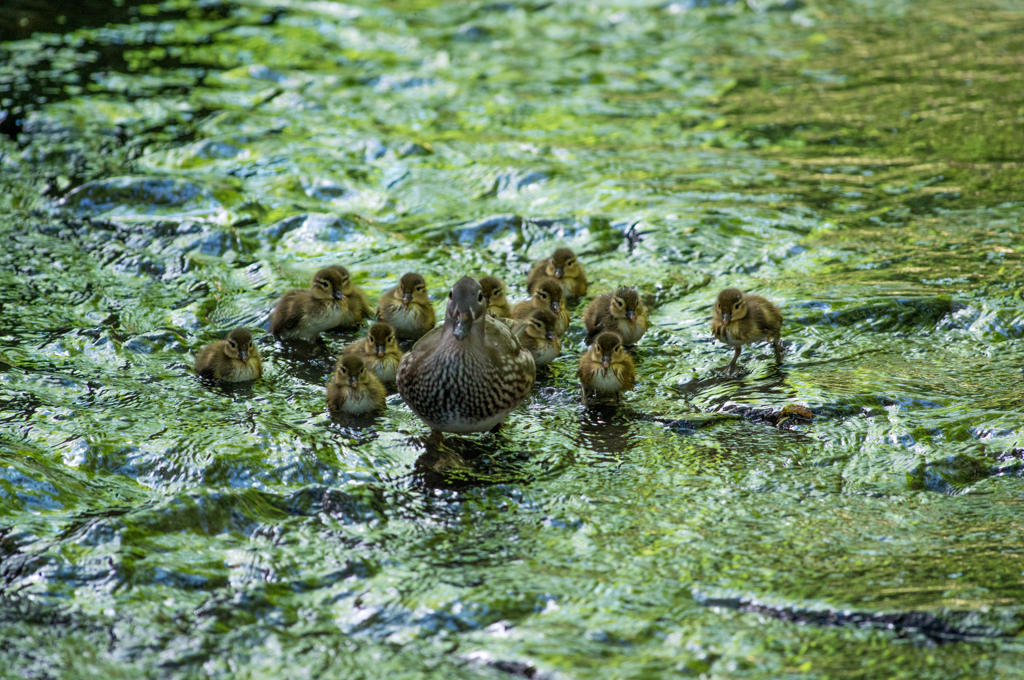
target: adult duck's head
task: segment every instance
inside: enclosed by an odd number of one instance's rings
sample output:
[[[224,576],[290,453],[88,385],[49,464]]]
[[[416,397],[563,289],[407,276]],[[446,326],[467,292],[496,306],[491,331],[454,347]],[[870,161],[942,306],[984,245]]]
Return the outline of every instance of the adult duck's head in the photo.
[[[486,300],[479,282],[475,279],[470,277],[464,277],[455,284],[449,294],[449,299],[446,311],[445,327],[451,330],[452,334],[460,340],[467,338],[473,330],[474,324],[484,324],[483,318],[486,314]]]

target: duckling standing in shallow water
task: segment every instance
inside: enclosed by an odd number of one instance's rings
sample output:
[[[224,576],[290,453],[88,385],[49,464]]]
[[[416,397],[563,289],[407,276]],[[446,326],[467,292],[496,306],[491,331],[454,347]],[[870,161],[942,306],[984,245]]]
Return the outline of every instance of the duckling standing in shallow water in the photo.
[[[366,415],[383,410],[386,406],[385,399],[386,391],[380,381],[371,371],[367,370],[361,358],[356,355],[345,355],[337,361],[327,392],[327,404],[332,413],[342,413],[350,415]]]
[[[506,287],[503,281],[496,277],[489,276],[479,279],[487,306],[487,312],[493,316],[500,318],[511,318],[511,309],[506,297]]]
[[[621,338],[614,332],[606,331],[599,334],[590,348],[581,358],[578,373],[582,386],[583,405],[588,405],[588,395],[615,393],[617,403],[622,392],[632,390],[635,385],[635,370],[633,362],[629,355],[624,351]]]
[[[316,340],[321,332],[336,327],[349,313],[347,301],[343,292],[343,281],[341,275],[333,268],[324,268],[315,273],[309,290],[293,290],[284,294],[271,314],[269,331],[280,340],[298,339],[312,342]]]
[[[402,356],[402,352],[398,346],[393,328],[385,322],[376,322],[369,329],[367,336],[363,339],[346,346],[342,354],[360,356],[367,368],[385,383],[394,383],[398,366]]]
[[[371,318],[373,312],[363,291],[352,283],[349,271],[342,265],[333,265],[327,268],[333,270],[340,275],[342,283],[341,290],[347,302],[347,307],[344,311],[341,322],[334,328],[343,329],[358,328],[364,320]]]
[[[195,365],[195,373],[202,378],[221,380],[227,382],[239,382],[259,379],[262,374],[261,357],[253,341],[250,331],[240,327],[230,332],[225,340],[217,341],[204,348],[197,358]]]
[[[555,329],[559,319],[550,309],[540,308],[534,308],[528,315],[513,326],[513,332],[524,348],[530,352],[534,360],[535,366],[539,368],[548,364],[561,355],[561,344]]]
[[[588,286],[586,275],[574,252],[568,248],[560,248],[555,250],[551,257],[540,260],[534,264],[528,277],[527,286],[528,290],[532,292],[536,284],[545,277],[552,277],[560,283],[562,290],[563,298],[568,302],[574,302],[586,294]]]
[[[524,319],[536,308],[550,309],[557,317],[556,334],[561,336],[569,326],[570,318],[568,308],[563,304],[562,289],[559,283],[551,278],[545,278],[538,281],[532,289],[532,299],[517,303],[512,310],[512,318],[516,320]]]
[[[614,292],[599,296],[588,305],[584,313],[584,321],[588,334],[587,338],[588,342],[604,331],[612,331],[618,334],[626,345],[635,345],[647,331],[649,321],[648,312],[635,288],[623,287]]]
[[[777,363],[782,361],[782,352],[780,331],[782,322],[781,312],[774,304],[762,297],[755,295],[745,295],[738,289],[730,288],[721,291],[716,300],[712,322],[712,333],[716,339],[735,348],[735,354],[727,369],[728,374],[734,373],[743,345],[771,339]]]
[[[428,297],[425,279],[418,273],[406,273],[400,280],[400,284],[383,295],[377,306],[377,319],[389,323],[395,331],[397,338],[405,340],[417,340],[436,326],[436,315]]]
[[[431,429],[434,440],[440,440],[443,432],[466,433],[494,430],[524,398],[534,383],[536,370],[531,353],[524,349],[506,326],[488,315],[481,287],[475,279],[465,276],[457,282],[450,293],[443,326],[428,333],[402,358],[397,375],[397,388],[405,402]]]

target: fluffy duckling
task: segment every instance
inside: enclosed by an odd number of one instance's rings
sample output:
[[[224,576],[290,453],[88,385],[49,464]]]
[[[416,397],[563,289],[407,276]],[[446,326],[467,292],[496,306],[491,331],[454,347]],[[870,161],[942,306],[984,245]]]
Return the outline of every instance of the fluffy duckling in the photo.
[[[398,346],[393,328],[385,322],[376,322],[369,329],[367,336],[363,339],[344,347],[342,355],[351,355],[360,356],[367,368],[385,383],[394,383],[398,366],[403,354]]]
[[[536,284],[545,277],[552,277],[560,283],[565,301],[575,301],[582,297],[586,294],[588,286],[586,275],[574,252],[568,248],[558,248],[550,257],[538,261],[534,264],[528,277],[527,288],[532,292]]]
[[[529,351],[533,357],[535,365],[539,368],[548,364],[561,355],[561,344],[556,331],[558,318],[550,309],[540,308],[534,308],[528,315],[513,326],[513,333],[519,340],[523,347]]]
[[[343,281],[341,275],[333,268],[324,268],[315,273],[309,290],[292,290],[283,295],[270,317],[270,332],[280,340],[298,339],[312,342],[316,340],[321,332],[335,327],[350,313],[347,301],[343,292]]]
[[[578,373],[582,386],[583,404],[588,405],[588,395],[614,393],[618,403],[621,392],[633,390],[635,383],[635,370],[633,362],[629,355],[624,351],[621,338],[614,332],[606,331],[599,334],[590,348],[581,358]]]
[[[526,395],[535,381],[536,370],[533,358],[506,326],[488,315],[481,287],[475,279],[465,276],[457,282],[450,293],[443,326],[428,333],[402,358],[397,375],[397,388],[405,402],[431,428],[433,438],[439,442],[443,432],[467,433],[488,431],[497,428]]]
[[[537,282],[532,289],[532,295],[531,299],[517,303],[512,310],[512,318],[516,320],[525,319],[533,309],[538,308],[550,309],[558,318],[556,326],[556,334],[561,336],[569,326],[570,318],[568,308],[563,304],[562,287],[554,278],[546,277]]]
[[[225,339],[210,344],[201,351],[195,363],[195,373],[202,378],[221,380],[227,382],[239,382],[259,379],[262,374],[262,364],[260,355],[249,330],[243,328],[239,328],[231,331]]]
[[[511,318],[511,309],[506,297],[506,288],[505,284],[500,278],[490,276],[479,279],[487,306],[487,312],[493,316],[500,318]]]
[[[385,388],[377,377],[365,367],[363,360],[358,355],[345,355],[338,360],[327,391],[327,404],[332,413],[344,413],[350,415],[365,415],[385,409]]]
[[[428,297],[425,280],[419,273],[406,273],[400,280],[400,284],[383,295],[378,303],[377,319],[386,322],[391,325],[399,339],[417,340],[436,326],[436,315]]]
[[[782,321],[781,312],[774,304],[762,297],[755,295],[744,295],[739,289],[729,288],[720,292],[715,303],[712,322],[712,333],[716,339],[735,348],[735,354],[727,369],[728,374],[734,373],[743,345],[771,339],[777,363],[781,362],[782,352],[780,332]]]
[[[363,291],[352,283],[349,271],[342,265],[333,265],[327,268],[333,270],[340,275],[342,283],[341,290],[347,302],[347,306],[341,322],[335,328],[342,329],[358,328],[364,320],[371,318],[373,312]]]
[[[612,331],[618,334],[626,345],[635,345],[642,337],[648,328],[649,318],[648,312],[635,288],[621,287],[617,291],[599,296],[588,305],[584,313],[584,321],[588,334],[588,343],[602,331]]]

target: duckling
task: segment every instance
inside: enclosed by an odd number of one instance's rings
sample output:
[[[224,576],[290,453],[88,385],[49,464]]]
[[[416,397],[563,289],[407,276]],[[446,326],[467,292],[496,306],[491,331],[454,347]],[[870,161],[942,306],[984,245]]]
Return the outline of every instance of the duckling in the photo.
[[[621,337],[609,330],[599,333],[590,349],[581,357],[578,373],[582,386],[583,404],[588,406],[588,394],[614,393],[618,403],[622,391],[631,391],[635,385],[635,370],[633,362],[629,355],[624,351]]]
[[[408,405],[431,429],[433,439],[440,441],[444,432],[465,433],[495,430],[527,394],[535,381],[536,368],[532,357],[506,326],[487,314],[482,288],[474,278],[464,277],[457,282],[450,292],[443,325],[424,335],[401,360],[397,376],[397,390]]]
[[[343,316],[342,321],[334,328],[343,329],[358,328],[365,319],[369,319],[372,315],[372,310],[363,291],[352,283],[349,271],[342,265],[333,265],[327,268],[337,272],[341,276],[342,284],[341,290],[347,301],[347,312]]]
[[[538,368],[547,365],[560,356],[561,350],[561,344],[555,329],[559,319],[550,309],[542,308],[533,308],[528,315],[513,326],[513,332],[524,348],[531,352],[535,364]]]
[[[366,369],[363,361],[358,355],[343,355],[337,362],[327,392],[327,404],[332,413],[344,413],[350,415],[365,415],[386,409],[385,399],[386,391],[379,379],[371,371]]]
[[[588,305],[584,313],[584,321],[588,334],[588,343],[602,331],[613,331],[619,334],[625,345],[634,345],[642,338],[648,327],[648,312],[635,288],[621,287],[617,291],[599,296]]]
[[[781,312],[774,304],[762,297],[755,295],[744,295],[739,289],[729,288],[721,291],[716,300],[712,322],[712,333],[716,339],[735,348],[735,354],[727,369],[728,374],[734,373],[743,345],[770,339],[772,340],[776,361],[781,363],[782,353],[780,330],[782,322]]]
[[[259,352],[253,341],[250,331],[244,328],[231,330],[225,340],[217,341],[205,347],[198,356],[195,365],[195,373],[202,378],[221,380],[227,382],[239,382],[259,379],[262,374],[262,364]]]
[[[490,276],[479,279],[487,305],[487,312],[493,316],[500,318],[511,318],[511,309],[506,297],[506,288],[505,284],[500,278]]]
[[[563,305],[562,288],[558,281],[549,277],[538,280],[532,289],[532,299],[517,303],[512,310],[512,319],[519,320],[526,318],[534,308],[547,308],[554,312],[558,318],[556,326],[556,334],[561,336],[569,326],[570,317],[568,309]]]
[[[280,340],[297,339],[314,342],[321,332],[335,327],[350,313],[347,301],[343,292],[343,281],[341,275],[333,268],[326,268],[318,271],[313,277],[310,290],[293,290],[284,294],[271,315],[269,331]]]
[[[377,319],[389,323],[399,339],[417,340],[436,326],[436,316],[428,297],[425,280],[419,273],[408,273],[403,275],[398,286],[390,290],[381,297],[377,309]]]
[[[376,322],[369,329],[367,336],[363,339],[344,347],[342,354],[360,356],[367,368],[385,383],[394,383],[399,362],[403,354],[398,346],[393,328],[385,322]]]
[[[534,264],[528,277],[527,286],[528,290],[532,292],[536,284],[545,277],[552,277],[560,283],[565,300],[574,302],[586,294],[588,286],[586,275],[574,252],[568,248],[560,248],[555,250],[551,257],[540,260]]]

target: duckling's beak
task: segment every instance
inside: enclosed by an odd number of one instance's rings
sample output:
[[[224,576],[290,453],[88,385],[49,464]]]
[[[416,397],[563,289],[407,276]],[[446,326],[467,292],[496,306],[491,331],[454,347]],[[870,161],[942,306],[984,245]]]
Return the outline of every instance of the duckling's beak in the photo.
[[[630,321],[635,321],[636,317],[636,314],[635,310],[627,310],[626,314],[626,318]]]
[[[722,316],[722,320],[724,324],[728,325],[730,322],[730,314],[728,313],[723,313]]]
[[[353,375],[349,377],[349,383],[350,387],[354,388],[358,386],[358,377]]]
[[[408,305],[411,300],[412,294],[409,292],[403,292],[402,298],[401,301],[403,305]]]
[[[560,304],[556,302],[554,302],[550,305],[552,310],[556,313],[560,313]]]
[[[383,357],[385,354],[386,350],[386,346],[384,345],[376,345],[376,353],[378,357]]]
[[[610,356],[608,355],[603,355],[602,360],[602,368],[606,369],[609,368],[610,364]]]
[[[239,354],[239,358],[243,363],[247,363],[249,357],[248,352],[247,350],[240,350]]]
[[[546,340],[551,341],[555,340],[555,335],[554,331],[548,331],[546,334]]]
[[[554,271],[554,277],[558,279],[562,278],[564,274],[564,268],[562,267],[556,267]]]
[[[333,293],[333,297],[340,301],[344,301],[345,297],[344,293],[340,290],[335,289]]]
[[[469,334],[471,330],[473,321],[473,317],[471,312],[467,311],[458,313],[453,331],[454,335],[460,340],[466,338]]]

